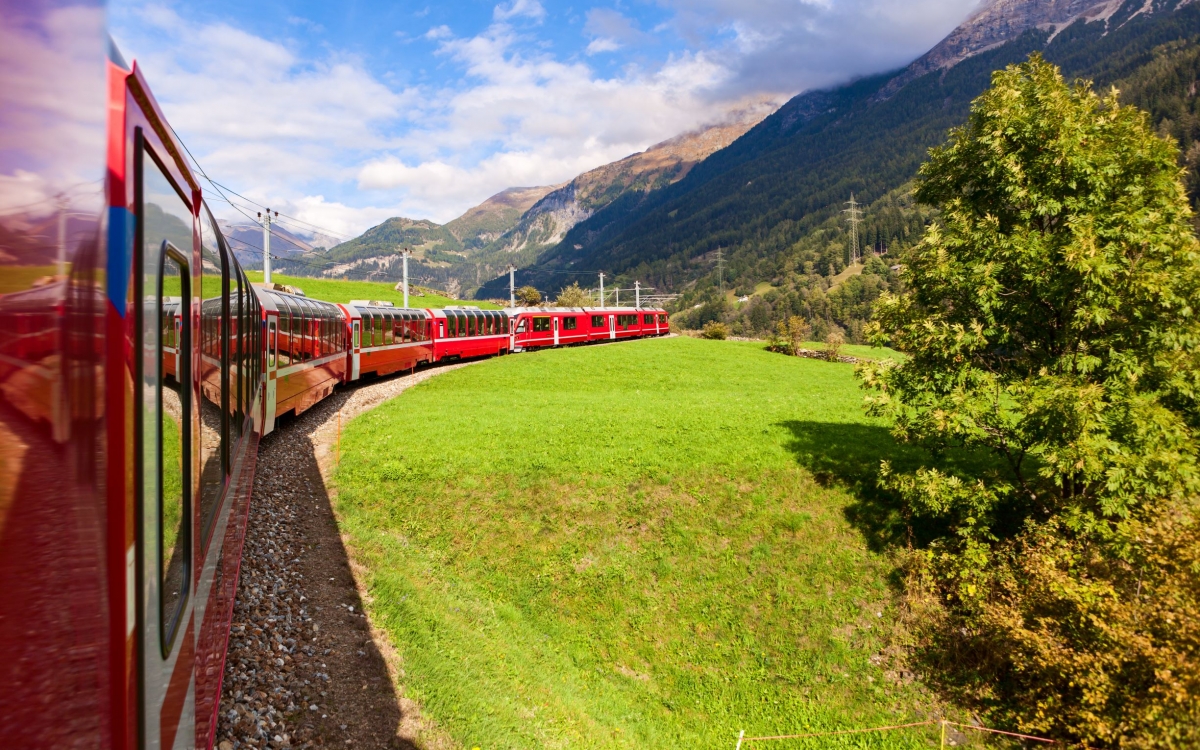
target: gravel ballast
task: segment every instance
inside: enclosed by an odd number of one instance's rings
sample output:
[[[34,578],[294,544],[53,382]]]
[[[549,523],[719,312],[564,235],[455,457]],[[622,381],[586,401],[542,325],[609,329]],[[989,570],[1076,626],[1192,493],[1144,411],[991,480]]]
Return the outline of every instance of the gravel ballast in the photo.
[[[418,707],[395,689],[398,665],[384,636],[373,631],[362,609],[362,593],[356,588],[352,560],[339,533],[325,478],[335,456],[339,425],[433,376],[471,363],[440,367],[343,388],[298,418],[285,419],[260,447],[224,677],[216,739],[217,749],[262,748],[358,747],[363,748],[448,748],[454,745],[419,715]]]

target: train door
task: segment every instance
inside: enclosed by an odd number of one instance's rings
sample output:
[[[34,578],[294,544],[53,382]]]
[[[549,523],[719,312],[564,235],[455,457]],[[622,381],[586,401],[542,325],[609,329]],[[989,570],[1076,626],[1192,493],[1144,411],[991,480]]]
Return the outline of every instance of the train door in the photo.
[[[139,355],[136,472],[135,617],[141,747],[150,750],[189,748],[195,746],[195,646],[196,642],[192,519],[198,464],[199,421],[195,413],[199,394],[193,372],[196,356],[193,341],[197,317],[193,308],[196,231],[194,197],[181,167],[148,129],[134,129],[134,187],[137,221],[135,292],[139,301],[140,319],[137,326]],[[166,352],[163,314],[165,298],[179,295],[178,355]],[[165,357],[177,356],[176,378],[167,378]]]
[[[358,380],[360,376],[360,360],[361,338],[361,319],[352,319],[351,348],[351,380]]]
[[[553,333],[553,340],[554,346],[559,346],[560,335],[559,331],[560,323],[560,317],[556,315],[552,317]]]
[[[276,376],[278,365],[278,314],[268,312],[266,345],[267,365],[266,373],[265,414],[263,434],[269,434],[273,429],[275,418],[277,402]]]
[[[615,315],[608,315],[609,331],[609,336],[610,340],[616,340],[616,332]]]

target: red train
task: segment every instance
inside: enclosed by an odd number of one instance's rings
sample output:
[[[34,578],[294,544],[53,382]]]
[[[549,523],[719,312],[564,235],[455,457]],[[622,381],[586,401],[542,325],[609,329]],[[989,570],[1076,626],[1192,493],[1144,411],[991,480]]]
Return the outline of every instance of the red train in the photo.
[[[480,310],[473,307],[434,309],[401,309],[385,303],[356,302],[336,305],[272,289],[255,287],[264,314],[266,376],[264,434],[273,430],[276,419],[288,413],[300,414],[330,394],[338,384],[370,376],[383,376],[434,363],[500,355],[532,349],[666,334],[669,329],[665,310],[610,308]]]
[[[303,412],[344,382],[448,360],[504,354],[532,348],[666,333],[665,313],[658,310],[405,310],[370,304],[336,305],[250,285],[217,227],[199,181],[137,66],[126,65],[107,39],[101,2],[80,0],[68,9],[54,0],[2,0],[6,82],[0,91],[0,365],[0,685],[0,748],[211,748],[259,439],[287,412]]]

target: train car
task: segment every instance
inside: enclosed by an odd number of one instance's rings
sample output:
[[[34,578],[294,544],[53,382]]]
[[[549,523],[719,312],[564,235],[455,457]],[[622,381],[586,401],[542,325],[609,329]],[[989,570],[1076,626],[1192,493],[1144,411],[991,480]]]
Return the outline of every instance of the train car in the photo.
[[[474,307],[449,307],[429,311],[434,328],[433,341],[435,362],[439,362],[506,354],[512,351],[509,316],[498,310],[484,310]]]
[[[349,328],[351,342],[349,379],[356,380],[364,376],[382,376],[411,369],[435,361],[434,344],[434,316],[429,310],[396,308],[389,303],[353,301],[347,305],[340,305]]]
[[[299,415],[330,394],[337,385],[349,379],[350,360],[345,311],[337,305],[262,286],[257,284],[254,289],[261,305],[263,326],[266,333],[266,366],[264,435],[273,431],[278,418],[289,413]]]
[[[511,319],[514,352],[546,347],[562,346],[600,341],[663,335],[669,332],[666,310],[638,308],[512,308],[505,311]]]
[[[211,747],[261,421],[262,335],[257,301],[206,207],[199,184],[137,65],[126,65],[107,38],[102,3],[81,0],[71,7],[47,0],[4,3],[4,76],[16,84],[0,91],[0,323],[0,592],[0,748],[204,748]]]

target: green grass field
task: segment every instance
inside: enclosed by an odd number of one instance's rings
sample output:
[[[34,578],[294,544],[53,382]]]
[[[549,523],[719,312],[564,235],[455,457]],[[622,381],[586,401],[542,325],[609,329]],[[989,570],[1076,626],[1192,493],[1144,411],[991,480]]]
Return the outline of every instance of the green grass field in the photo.
[[[361,563],[371,620],[389,634],[401,657],[404,688],[438,724],[466,748],[731,748],[740,728],[752,735],[877,726],[916,720],[921,699],[914,688],[890,683],[872,660],[894,620],[887,559],[872,550],[893,531],[891,510],[870,489],[880,457],[906,458],[884,426],[865,417],[851,366],[768,354],[760,344],[678,338],[519,354],[444,374],[350,422],[343,437],[335,503],[344,533]],[[792,742],[787,747],[923,748],[932,734],[914,731]]]
[[[403,302],[403,293],[394,289],[394,284],[364,281],[351,281],[288,276],[272,273],[273,282],[300,287],[308,297],[336,303],[347,303],[354,299],[390,301],[399,307]],[[453,305],[474,305],[484,309],[501,309],[496,305],[488,302],[455,300],[430,293],[420,297],[410,293],[409,305],[415,308],[440,308]],[[259,271],[247,271],[247,276],[252,283],[260,283],[263,279],[263,273]]]

